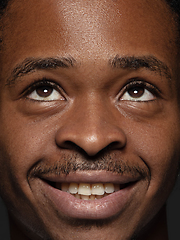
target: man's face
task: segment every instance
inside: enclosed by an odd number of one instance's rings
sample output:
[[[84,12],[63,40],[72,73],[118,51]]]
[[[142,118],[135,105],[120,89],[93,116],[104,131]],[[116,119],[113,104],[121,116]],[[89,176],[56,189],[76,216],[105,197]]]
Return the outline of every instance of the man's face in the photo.
[[[173,187],[176,178],[180,153],[179,143],[180,139],[178,86],[177,82],[178,74],[177,56],[175,43],[176,33],[170,12],[164,2],[152,0],[145,1],[137,0],[118,1],[106,0],[84,1],[36,0],[24,1],[20,0],[11,3],[4,17],[3,44],[1,52],[0,113],[0,158],[1,194],[8,207],[11,221],[16,223],[31,239],[105,239],[120,240],[131,239],[146,226],[151,226],[156,215],[160,219],[160,211]],[[99,186],[107,187],[103,196],[104,190],[94,193]],[[74,190],[64,190],[75,183]],[[24,239],[19,232],[19,239]],[[75,197],[76,186],[78,193]]]

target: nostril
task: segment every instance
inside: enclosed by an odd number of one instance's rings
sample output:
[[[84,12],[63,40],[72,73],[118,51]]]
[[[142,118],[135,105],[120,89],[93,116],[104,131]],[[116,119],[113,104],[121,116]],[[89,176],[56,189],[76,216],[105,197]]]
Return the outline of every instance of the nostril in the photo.
[[[72,150],[76,152],[81,152],[82,154],[86,154],[84,150],[79,146],[77,145],[73,142],[69,141],[65,141],[63,144],[62,143],[60,147],[64,149],[67,149]]]
[[[101,137],[80,137],[76,136],[78,137],[76,138],[71,141],[70,140],[62,141],[60,145],[56,143],[59,148],[71,150],[82,154],[90,157],[96,156],[96,155],[106,151],[117,150],[122,150],[125,146],[124,142],[120,141],[111,141],[111,139],[107,137],[109,136],[103,138]]]
[[[118,150],[123,148],[124,147],[126,146],[119,143],[121,142],[115,141],[111,143],[105,148],[109,151],[114,150]]]
[[[79,123],[74,123],[73,125],[69,126],[65,126],[59,129],[56,134],[56,139],[55,139],[57,147],[72,150],[83,153],[90,157],[96,156],[96,155],[101,152],[105,150],[104,149],[108,150],[121,149],[126,145],[126,136],[122,129],[114,125],[109,124],[108,126],[103,126],[103,124],[95,124],[95,126],[90,125],[92,126],[87,125],[87,127],[82,126],[81,129],[78,124]]]
[[[60,147],[66,149],[74,149],[79,147],[74,143],[70,141],[63,141],[63,143],[62,141],[60,145],[56,144]]]
[[[103,148],[96,148],[97,146],[94,147],[94,149],[92,145],[88,150],[88,147],[90,146],[82,146],[85,148],[82,148],[74,143],[70,141],[65,141],[61,147],[61,148],[66,149],[72,151],[74,152],[72,153],[78,153],[85,157],[85,159],[91,160],[93,161],[100,157],[101,156],[108,153],[109,151],[118,150],[122,149],[124,146],[125,145],[121,146],[121,144],[117,141],[115,141],[111,143]]]

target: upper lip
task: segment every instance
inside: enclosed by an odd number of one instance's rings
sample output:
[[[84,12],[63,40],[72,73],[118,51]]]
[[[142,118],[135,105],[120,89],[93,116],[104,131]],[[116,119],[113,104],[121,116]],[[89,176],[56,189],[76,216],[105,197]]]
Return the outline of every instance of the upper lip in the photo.
[[[142,177],[137,172],[137,176],[133,176],[129,174],[118,174],[101,170],[102,171],[80,171],[72,172],[67,175],[60,175],[52,174],[52,173],[47,175],[39,176],[42,180],[53,182],[68,182],[87,183],[107,183],[109,182],[119,184],[124,184],[132,182],[135,182],[141,179]]]
[[[143,186],[143,190],[145,185],[140,183],[143,178],[141,174],[137,172],[137,175],[135,172],[131,173],[130,172],[122,173],[118,174],[113,172],[101,170],[101,171],[96,170],[90,171],[91,170],[86,171],[82,170],[80,171],[70,172],[68,175],[64,174],[59,174],[54,171],[46,173],[34,175],[37,180],[31,183],[31,187],[37,194],[38,198],[42,193],[42,201],[44,198],[48,199],[49,205],[53,209],[67,216],[72,218],[93,219],[103,219],[111,217],[121,213],[132,202],[134,198],[139,192],[135,190],[140,186]],[[96,201],[88,201],[76,198],[67,192],[62,191],[56,187],[56,183],[61,183],[64,182],[70,183],[72,182],[81,183],[104,183],[125,184],[126,186],[122,188],[120,186],[120,191],[115,192],[103,198]]]

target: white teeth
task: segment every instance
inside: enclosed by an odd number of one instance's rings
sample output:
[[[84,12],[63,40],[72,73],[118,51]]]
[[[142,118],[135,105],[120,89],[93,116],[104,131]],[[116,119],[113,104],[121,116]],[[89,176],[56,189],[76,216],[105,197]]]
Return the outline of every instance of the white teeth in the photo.
[[[69,192],[72,194],[76,194],[78,191],[78,184],[76,183],[70,183],[69,188]]]
[[[92,184],[92,194],[95,195],[103,195],[104,193],[104,187],[102,183],[98,183],[96,184]]]
[[[106,193],[113,193],[114,191],[114,184],[110,183],[106,183],[104,186],[104,189]]]
[[[101,198],[109,195],[112,193],[120,190],[120,186],[119,184],[107,183],[104,184],[100,183],[88,184],[90,183],[56,183],[56,188],[57,188],[65,192],[67,192],[71,194],[76,198],[79,199],[88,200],[92,200],[101,199]]]
[[[91,191],[90,184],[80,183],[79,185],[78,194],[87,195],[91,195]]]

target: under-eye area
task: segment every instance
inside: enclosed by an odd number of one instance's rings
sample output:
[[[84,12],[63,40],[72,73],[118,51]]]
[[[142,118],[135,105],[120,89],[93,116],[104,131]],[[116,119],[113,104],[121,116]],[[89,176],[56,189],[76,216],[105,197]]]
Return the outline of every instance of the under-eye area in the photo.
[[[110,183],[77,183],[73,182],[69,183],[65,182],[59,183],[61,182],[55,182],[47,181],[48,184],[55,188],[68,193],[74,196],[74,197],[78,199],[89,200],[95,200],[100,199],[109,195],[116,192],[128,187],[129,186],[134,184],[134,182],[124,183],[126,184]]]

